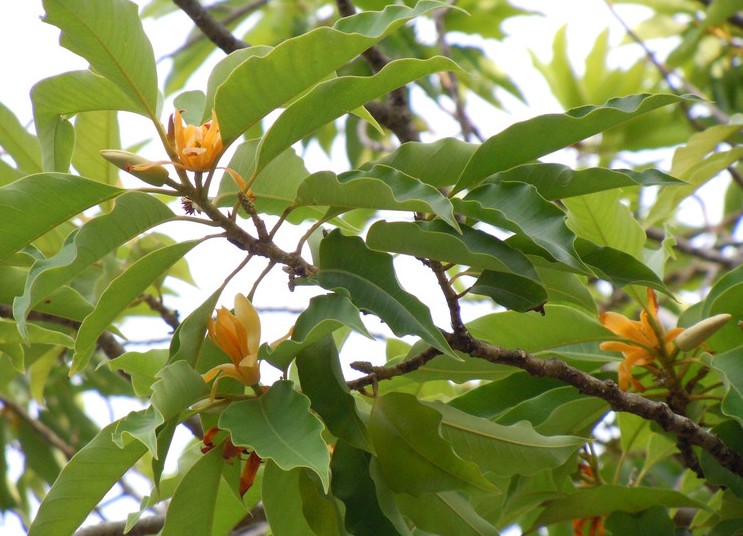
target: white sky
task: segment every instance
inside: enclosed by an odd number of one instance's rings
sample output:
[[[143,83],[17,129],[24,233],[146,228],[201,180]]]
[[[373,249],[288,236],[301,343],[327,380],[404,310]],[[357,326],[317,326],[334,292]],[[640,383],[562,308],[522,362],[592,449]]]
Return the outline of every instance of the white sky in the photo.
[[[529,107],[514,103],[513,115],[487,111],[491,116],[484,122],[479,112],[475,117],[477,125],[489,136],[512,122],[543,113],[560,111],[559,106],[551,96],[545,83],[533,70],[525,48],[532,47],[544,61],[551,55],[552,38],[556,29],[564,24],[569,24],[570,50],[579,66],[598,33],[607,26],[612,26],[612,42],[616,44],[622,34],[602,0],[520,0],[519,4],[525,8],[549,12],[548,17],[512,20],[505,26],[510,35],[508,54],[503,45],[492,44],[494,58],[501,68],[510,73],[527,96]],[[29,123],[32,117],[29,89],[40,79],[67,71],[86,68],[86,62],[58,46],[58,29],[40,21],[43,11],[40,0],[0,0],[3,15],[0,19],[0,67],[2,74],[0,81],[0,101],[14,111],[23,123]],[[181,309],[181,318],[185,317],[189,309],[202,301],[239,262],[240,256],[231,251],[228,259],[223,244],[197,248],[198,255],[191,255],[192,272],[201,289],[196,290],[186,286],[179,286],[186,294],[183,301],[170,305]],[[147,22],[145,27],[153,41],[156,57],[160,58],[179,47],[192,24],[182,13],[169,17],[167,24]],[[260,291],[256,298],[256,306],[279,306],[300,297],[289,295],[285,289],[286,278],[281,271],[277,269],[269,294]],[[264,340],[272,340],[284,334],[293,321],[291,315],[264,315]],[[14,516],[0,519],[0,532],[11,536],[24,533]],[[350,352],[358,352],[354,359],[371,359],[370,352],[378,353],[381,344],[375,348],[364,342],[350,346]],[[618,6],[630,22],[642,20],[645,10],[632,6]],[[228,290],[223,301],[229,304],[235,291],[248,292],[252,278],[241,278],[232,292]],[[431,288],[428,281],[419,282],[405,281],[409,290],[420,295]],[[320,155],[313,159],[313,167],[343,168],[343,162],[329,162]],[[204,89],[207,70],[202,68],[201,75],[189,83],[189,89]],[[435,124],[437,136],[456,135],[452,124]],[[150,135],[146,133],[134,133],[123,141],[135,142]],[[168,61],[159,64],[161,80],[166,76]],[[447,313],[443,310],[438,313],[445,326]],[[369,329],[379,331],[374,323]],[[214,55],[215,61],[222,56]]]

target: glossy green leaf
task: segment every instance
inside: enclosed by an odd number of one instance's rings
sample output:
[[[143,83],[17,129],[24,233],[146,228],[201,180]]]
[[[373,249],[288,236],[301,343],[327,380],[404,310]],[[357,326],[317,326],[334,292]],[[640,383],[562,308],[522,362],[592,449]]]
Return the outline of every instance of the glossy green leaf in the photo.
[[[522,421],[509,425],[498,424],[469,414],[440,402],[434,402],[427,404],[442,415],[441,424],[441,434],[452,446],[457,455],[476,464],[484,471],[488,471],[501,476],[511,476],[516,474],[533,475],[543,470],[555,468],[566,462],[585,442],[584,438],[565,435],[545,436],[535,431],[531,423],[527,421]]]
[[[156,120],[158,99],[157,75],[153,50],[148,38],[144,33],[136,4],[127,0],[111,0],[104,2],[93,0],[43,0],[46,16],[43,20],[62,29],[61,45],[86,59],[93,69],[120,88],[138,108],[140,112]]]
[[[714,485],[723,486],[730,489],[739,499],[743,499],[743,478],[739,475],[722,466],[708,451],[702,450],[699,456],[700,467],[704,472],[707,481]],[[709,431],[721,440],[730,448],[738,453],[743,452],[743,427],[737,420],[723,420]]]
[[[156,374],[157,381],[152,386],[152,392],[151,401],[152,405],[162,416],[166,420],[177,416],[190,405],[208,394],[208,389],[201,376],[183,359],[169,364]]]
[[[600,246],[607,246],[626,253],[638,259],[642,259],[642,249],[646,241],[646,235],[644,229],[634,217],[628,207],[621,202],[622,192],[618,190],[611,190],[571,198],[563,201],[568,210],[567,224],[576,235]]]
[[[315,533],[306,520],[303,508],[303,502],[300,490],[300,476],[303,470],[299,467],[289,470],[282,470],[273,460],[268,459],[265,464],[264,476],[262,484],[262,499],[266,517],[271,528],[271,532],[276,536],[315,536]]]
[[[75,345],[75,351],[72,362],[71,374],[78,372],[86,366],[95,348],[97,338],[119,315],[133,301],[174,264],[201,241],[196,240],[182,242],[158,249],[146,255],[134,263],[123,273],[112,281],[100,297],[95,309],[83,322],[78,332]]]
[[[371,456],[368,452],[353,447],[341,440],[336,443],[331,461],[332,480],[331,487],[334,496],[341,500],[345,506],[345,527],[352,534],[359,536],[397,536],[398,534],[390,520],[386,518],[379,505],[375,483],[369,475],[369,468]]]
[[[299,186],[295,203],[299,206],[309,205],[334,207],[343,209],[366,208],[431,213],[435,214],[456,229],[458,227],[450,201],[436,189],[392,168],[381,165],[376,165],[367,170],[346,172],[339,175],[326,171],[315,173],[306,178]]]
[[[439,412],[418,402],[414,396],[400,393],[390,393],[376,398],[369,424],[369,429],[381,471],[387,484],[396,492],[403,492],[418,496],[423,493],[451,490],[483,490],[491,492],[497,491],[495,485],[485,479],[476,465],[457,456],[451,446],[440,434],[442,417]]]
[[[499,533],[494,526],[481,517],[463,495],[455,491],[444,491],[437,493],[424,493],[417,497],[406,494],[397,494],[397,500],[403,513],[412,520],[416,527],[429,533],[444,536],[498,536]]]
[[[710,361],[713,367],[721,376],[725,382],[727,391],[722,401],[721,406],[722,413],[735,419],[743,426],[743,359],[741,359],[741,351],[743,351],[743,346],[739,346],[721,354],[714,355]]]
[[[513,273],[505,273],[485,271],[478,278],[469,290],[473,294],[488,296],[495,302],[507,309],[522,312],[540,310],[547,300],[547,292],[541,284]]]
[[[381,220],[372,225],[367,234],[367,247],[383,252],[400,253],[412,256],[454,263],[504,273],[517,274],[538,282],[538,275],[528,258],[519,251],[511,248],[499,239],[483,231],[462,225],[460,234],[439,220],[428,222],[388,222]]]
[[[14,315],[19,321],[19,330],[25,334],[25,317],[32,308],[45,297],[80,273],[85,268],[141,233],[173,217],[172,210],[149,194],[134,192],[128,192],[118,197],[114,210],[87,222],[76,234],[69,237],[64,247],[55,257],[36,262],[30,272],[23,295],[13,300]]]
[[[278,381],[261,397],[232,404],[222,412],[219,421],[219,427],[230,432],[233,444],[250,447],[255,450],[262,459],[271,459],[286,472],[296,467],[306,467],[317,473],[327,492],[330,477],[329,464],[330,459],[326,444],[321,435],[323,428],[320,420],[310,411],[310,400],[293,389],[293,383],[289,381]]]
[[[614,334],[600,324],[597,317],[590,316],[569,306],[546,304],[544,316],[534,313],[520,313],[512,312],[496,313],[480,317],[467,324],[472,335],[493,344],[506,348],[520,348],[528,352],[537,353],[572,344],[588,341],[602,341],[612,339]]]
[[[589,313],[597,313],[596,304],[592,295],[580,277],[574,274],[557,269],[553,269],[546,266],[536,265],[537,272],[542,283],[547,292],[549,304],[564,304],[577,305]]]
[[[605,527],[614,534],[631,534],[637,536],[674,536],[676,533],[676,527],[674,522],[669,516],[667,509],[660,505],[656,505],[643,511],[635,513],[629,513],[620,511],[612,513],[606,520]]]
[[[0,210],[4,215],[0,222],[0,259],[4,259],[30,242],[72,217],[97,204],[121,194],[122,190],[110,187],[88,179],[72,175],[52,173],[43,173],[29,176],[14,182],[0,189]],[[58,199],[64,199],[65,203],[60,203]]]
[[[162,532],[162,536],[180,536],[186,534],[212,534],[212,527],[217,504],[215,499],[220,482],[222,469],[225,461],[219,448],[215,448],[201,457],[189,470],[183,477],[177,487],[168,507]]]
[[[296,364],[303,393],[311,400],[311,409],[320,416],[328,429],[335,436],[344,440],[357,449],[371,450],[367,429],[356,411],[356,404],[346,384],[342,372],[338,352],[332,337],[327,335],[313,344],[303,349],[297,357]]]
[[[151,406],[143,410],[130,412],[125,418],[119,421],[117,426],[113,433],[113,440],[119,448],[123,448],[128,440],[135,440],[140,442],[145,445],[151,454],[157,458],[157,442],[156,429],[163,423],[163,419],[154,408]]]
[[[381,70],[371,77],[339,77],[321,83],[288,107],[271,127],[261,141],[258,154],[257,171],[261,171],[273,158],[320,127],[347,113],[416,79],[441,71],[459,71],[458,66],[448,58],[437,56],[427,60],[409,59],[402,59],[390,62]]]
[[[548,114],[517,123],[485,141],[472,157],[456,184],[455,191],[473,187],[492,174],[523,164],[573,144],[598,133],[655,109],[679,102],[684,97],[668,94],[639,94],[609,100],[606,104],[599,106],[588,105],[575,108],[563,114]]]
[[[11,157],[22,174],[27,175],[42,171],[41,164],[40,150],[38,139],[26,130],[12,111],[0,102],[0,147],[2,147],[5,153]]]
[[[684,182],[658,170],[648,169],[637,171],[626,169],[589,168],[575,170],[567,166],[554,163],[535,163],[521,165],[496,174],[492,177],[492,181],[499,182],[524,182],[535,186],[540,195],[548,200],[564,199],[617,188],[635,186],[666,186],[683,185]]]
[[[47,171],[67,171],[72,153],[74,142],[74,132],[66,117],[81,112],[100,110],[120,110],[141,113],[141,109],[120,89],[113,82],[89,71],[75,71],[61,74],[38,82],[32,89],[31,94],[34,110],[34,121],[42,151],[43,169]]]
[[[112,423],[103,429],[67,463],[39,507],[38,512],[29,529],[29,536],[59,536],[72,534],[86,518],[89,513],[130,467],[136,463],[146,451],[146,447],[138,441],[129,441],[122,450],[113,442],[112,435],[117,423]]]
[[[291,362],[303,349],[343,326],[347,326],[366,336],[371,338],[360,317],[360,312],[347,297],[339,294],[328,294],[312,298],[307,308],[299,315],[293,329],[291,338],[280,343],[276,348],[272,349],[267,345],[262,347],[259,356],[280,370],[286,372]]]
[[[406,374],[405,378],[416,382],[441,381],[449,381],[460,384],[473,380],[493,380],[500,379],[515,372],[511,366],[497,365],[481,359],[471,357],[462,353],[457,360],[445,355],[438,355],[423,365]],[[416,344],[408,355],[414,355],[425,349],[425,347],[418,349]],[[400,363],[396,360],[390,360],[387,365],[392,366]]]
[[[565,224],[565,214],[553,204],[541,197],[534,186],[523,183],[497,183],[484,185],[475,189],[463,198],[453,200],[456,212],[476,221],[481,221],[507,230],[522,235],[547,252],[556,260],[580,272],[585,272],[586,268],[580,261],[574,247],[575,236]]]
[[[629,254],[610,247],[600,246],[578,237],[575,244],[581,258],[600,278],[620,287],[630,284],[637,284],[653,288],[665,293],[669,293],[668,289],[653,271],[641,261]]]
[[[429,143],[409,142],[402,145],[390,154],[375,163],[387,165],[437,188],[443,188],[454,184],[469,160],[477,149],[478,145],[465,142],[455,138],[446,138]]]
[[[372,311],[380,317],[397,336],[410,334],[417,335],[430,344],[443,352],[456,358],[440,331],[433,323],[430,313],[426,306],[413,295],[401,288],[395,275],[391,256],[369,250],[359,237],[345,237],[336,230],[323,239],[320,248],[320,259],[318,277],[319,284],[324,288],[346,294],[358,308]]]
[[[609,514],[616,511],[622,511],[631,513],[643,511],[652,506],[657,505],[669,507],[688,507],[706,509],[706,505],[690,498],[681,493],[668,489],[637,487],[626,487],[614,485],[603,485],[595,487],[580,488],[565,497],[549,502],[544,510],[535,521],[534,526],[543,526],[557,522]]]
[[[300,36],[284,41],[265,56],[255,56],[247,59],[234,70],[216,92],[215,106],[225,147],[233,142],[238,136],[272,111],[321,81],[408,20],[445,5],[440,2],[423,0],[412,9],[405,6],[390,5],[380,12],[364,12],[341,20],[333,27],[322,26]]]

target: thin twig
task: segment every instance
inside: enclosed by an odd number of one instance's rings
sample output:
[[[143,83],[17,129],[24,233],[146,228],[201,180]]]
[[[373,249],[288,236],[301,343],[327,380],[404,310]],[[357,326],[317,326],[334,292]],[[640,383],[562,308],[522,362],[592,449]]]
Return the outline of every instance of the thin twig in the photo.
[[[4,396],[0,395],[0,401],[6,409],[13,413],[22,420],[43,437],[45,441],[54,447],[60,450],[68,460],[72,458],[76,452],[75,448],[62,439],[55,431],[47,426],[39,420],[34,418],[26,412],[24,408]]]
[[[191,18],[194,23],[203,33],[206,37],[227,54],[243,48],[247,48],[249,45],[243,41],[237,38],[227,29],[225,25],[218,21],[202,6],[198,0],[172,0],[175,4]]]

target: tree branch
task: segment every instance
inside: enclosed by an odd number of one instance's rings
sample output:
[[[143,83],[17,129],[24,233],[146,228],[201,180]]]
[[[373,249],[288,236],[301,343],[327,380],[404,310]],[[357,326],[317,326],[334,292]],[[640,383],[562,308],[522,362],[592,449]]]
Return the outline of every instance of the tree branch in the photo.
[[[227,54],[249,46],[248,44],[234,36],[222,23],[218,21],[202,6],[198,0],[172,0],[176,5],[190,17],[195,24],[203,33],[206,37]]]
[[[14,413],[19,418],[25,422],[48,442],[52,446],[60,450],[68,460],[73,457],[76,452],[75,448],[66,442],[53,430],[37,419],[35,419],[26,412],[24,408],[4,396],[0,396],[0,401],[6,409]]]

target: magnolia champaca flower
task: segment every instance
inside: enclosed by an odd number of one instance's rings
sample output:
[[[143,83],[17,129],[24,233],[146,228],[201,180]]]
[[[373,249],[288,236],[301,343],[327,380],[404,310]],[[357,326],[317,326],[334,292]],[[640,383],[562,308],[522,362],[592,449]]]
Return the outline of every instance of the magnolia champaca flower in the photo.
[[[208,382],[217,377],[212,393],[216,392],[216,383],[223,377],[230,377],[248,386],[258,384],[260,377],[258,359],[261,331],[259,316],[252,304],[244,295],[236,294],[234,304],[234,314],[223,307],[217,310],[216,321],[210,319],[208,325],[208,335],[211,341],[230,357],[231,363],[227,363],[216,366],[203,374],[204,381]]]
[[[212,112],[212,120],[199,126],[191,125],[184,125],[180,110],[176,110],[174,116],[174,140],[177,154],[183,167],[188,170],[200,172],[209,171],[223,150],[223,146],[216,115]]]
[[[607,351],[618,351],[623,354],[624,360],[619,367],[618,380],[621,390],[627,390],[631,383],[639,390],[644,390],[641,384],[632,377],[632,366],[649,366],[659,357],[671,356],[674,349],[672,341],[683,332],[683,328],[673,328],[666,333],[658,320],[657,314],[658,310],[657,296],[652,289],[648,289],[647,294],[648,298],[647,307],[641,312],[640,321],[634,321],[621,314],[610,312],[601,313],[600,322],[615,334],[623,338],[623,341],[609,341],[601,343],[600,348]]]

